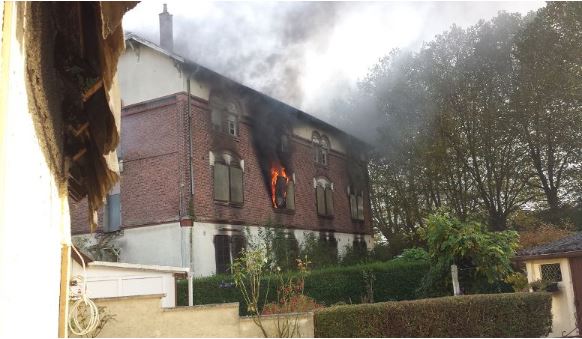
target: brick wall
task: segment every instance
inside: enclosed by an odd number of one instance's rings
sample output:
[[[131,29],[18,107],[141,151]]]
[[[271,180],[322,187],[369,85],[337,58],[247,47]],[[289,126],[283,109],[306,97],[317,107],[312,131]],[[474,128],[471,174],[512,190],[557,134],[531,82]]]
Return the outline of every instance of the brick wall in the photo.
[[[239,224],[263,225],[269,222],[295,228],[314,230],[334,230],[339,232],[371,234],[371,213],[367,190],[364,194],[364,222],[352,222],[350,215],[349,199],[346,189],[349,184],[347,169],[349,162],[345,155],[330,150],[327,167],[316,165],[313,160],[313,149],[310,141],[295,137],[291,138],[292,146],[291,162],[295,177],[295,211],[291,213],[282,213],[273,208],[270,195],[264,181],[259,162],[254,149],[249,118],[243,116],[239,124],[239,136],[235,138],[212,129],[208,102],[191,96],[193,164],[194,190],[194,212],[197,221]],[[121,184],[122,227],[132,227],[180,220],[180,216],[187,214],[190,198],[190,178],[188,162],[187,109],[188,96],[184,92],[124,108],[122,115],[122,139],[123,168]],[[244,205],[236,207],[215,202],[213,198],[213,175],[209,160],[209,151],[218,151],[228,150],[244,160]],[[317,215],[313,177],[324,176],[334,183],[334,218],[322,218]],[[82,233],[87,231],[86,201],[71,205],[72,225],[73,233]]]
[[[235,138],[227,134],[212,131],[210,112],[207,102],[200,100],[192,100],[194,157],[193,161],[195,184],[195,212],[197,221],[263,225],[270,222],[296,228],[315,230],[334,230],[339,232],[371,234],[370,220],[371,216],[367,191],[364,192],[365,202],[364,214],[365,222],[352,222],[347,189],[349,182],[347,170],[348,162],[346,156],[332,150],[329,155],[329,163],[327,167],[319,166],[314,163],[311,141],[295,137],[291,138],[292,150],[291,161],[296,180],[295,211],[291,213],[282,213],[273,208],[270,195],[262,175],[259,162],[253,143],[249,118],[243,117],[239,125],[239,136]],[[227,149],[244,160],[244,204],[240,207],[229,206],[213,201],[213,175],[209,160],[209,151],[219,152]],[[317,216],[313,179],[318,176],[324,176],[334,183],[334,217],[330,219]],[[220,140],[221,146],[217,146],[216,138]],[[254,112],[247,112],[250,117]]]

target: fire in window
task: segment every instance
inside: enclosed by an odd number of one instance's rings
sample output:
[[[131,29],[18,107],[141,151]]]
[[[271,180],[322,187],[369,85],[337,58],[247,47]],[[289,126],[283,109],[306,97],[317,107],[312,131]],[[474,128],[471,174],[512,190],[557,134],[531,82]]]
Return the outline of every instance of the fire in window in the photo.
[[[333,216],[334,212],[333,195],[333,184],[328,180],[324,178],[314,179],[314,186],[315,186],[317,214],[321,216],[325,216],[329,217]]]
[[[271,166],[271,196],[274,209],[275,208],[294,210],[295,208],[295,201],[294,182],[293,178],[288,175],[285,167],[277,163]]]

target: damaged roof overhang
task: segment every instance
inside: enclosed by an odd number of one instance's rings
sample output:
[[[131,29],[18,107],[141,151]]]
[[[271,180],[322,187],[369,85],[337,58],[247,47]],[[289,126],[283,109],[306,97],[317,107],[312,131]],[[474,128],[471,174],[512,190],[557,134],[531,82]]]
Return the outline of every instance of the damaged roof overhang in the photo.
[[[66,123],[65,151],[69,160],[68,189],[69,195],[75,202],[87,196],[91,231],[95,230],[97,221],[96,212],[102,205],[108,193],[119,178],[116,150],[119,140],[121,104],[116,76],[118,59],[125,47],[121,23],[124,13],[135,6],[138,2],[96,2],[80,3],[69,3],[68,11],[55,14],[57,18],[55,37],[59,56],[55,66],[59,73],[67,94],[63,104],[63,113]]]

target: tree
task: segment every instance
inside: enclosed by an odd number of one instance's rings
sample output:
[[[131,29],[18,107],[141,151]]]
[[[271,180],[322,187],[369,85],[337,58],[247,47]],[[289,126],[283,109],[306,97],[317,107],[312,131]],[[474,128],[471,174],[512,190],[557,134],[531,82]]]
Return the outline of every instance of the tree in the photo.
[[[441,125],[449,146],[454,152],[466,171],[470,175],[479,196],[478,202],[487,214],[489,227],[493,230],[506,230],[508,216],[532,198],[526,188],[530,173],[524,163],[526,151],[524,146],[517,137],[517,131],[512,123],[511,96],[516,87],[515,70],[516,62],[512,55],[513,37],[519,32],[521,19],[518,14],[502,13],[489,22],[482,22],[464,31],[454,30],[437,38],[426,52],[431,54],[435,64],[434,77],[437,89],[436,93],[440,108]]]
[[[582,168],[582,39],[582,5],[578,3],[565,3],[551,2],[545,7],[538,10],[517,39],[515,53],[519,63],[518,77],[519,85],[515,94],[515,115],[521,140],[527,146],[529,159],[537,180],[532,184],[543,192],[551,214],[556,215],[565,200],[572,199],[571,193],[577,186]]]

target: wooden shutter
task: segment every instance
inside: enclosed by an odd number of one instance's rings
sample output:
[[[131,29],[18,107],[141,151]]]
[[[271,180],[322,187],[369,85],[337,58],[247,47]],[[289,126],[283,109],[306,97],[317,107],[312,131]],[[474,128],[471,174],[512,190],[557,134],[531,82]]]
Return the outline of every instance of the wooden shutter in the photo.
[[[215,235],[214,238],[215,253],[216,269],[216,274],[221,274],[228,273],[230,265],[230,240],[228,235]]]
[[[358,195],[357,198],[357,219],[362,220],[364,220],[364,212],[363,201],[363,197],[362,195]]]
[[[350,194],[349,198],[350,200],[350,204],[351,218],[353,219],[357,219],[357,200],[355,194]]]
[[[334,214],[333,201],[333,193],[331,189],[332,188],[326,188],[325,191],[326,214],[326,215],[330,216]]]
[[[242,169],[235,167],[230,167],[230,201],[234,203],[238,203],[243,204],[243,174]]]
[[[214,199],[221,201],[229,201],[229,175],[228,168],[225,164],[215,163],[214,166]]]
[[[290,180],[287,185],[286,205],[286,208],[289,209],[294,210],[295,208],[295,201],[294,182]]]
[[[325,200],[325,193],[324,188],[318,185],[316,188],[316,197],[317,211],[318,215],[326,215]]]

